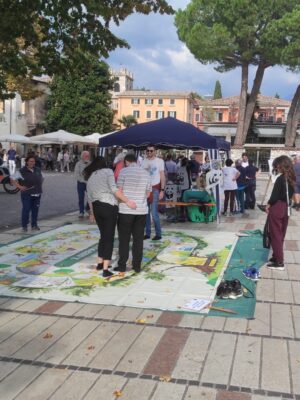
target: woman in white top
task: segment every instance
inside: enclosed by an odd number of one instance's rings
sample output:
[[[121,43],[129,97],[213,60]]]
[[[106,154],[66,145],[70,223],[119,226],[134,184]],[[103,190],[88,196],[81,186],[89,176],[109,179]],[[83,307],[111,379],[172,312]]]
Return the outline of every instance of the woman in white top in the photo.
[[[225,198],[224,201],[224,208],[223,215],[227,215],[227,211],[229,199],[230,199],[230,215],[232,215],[234,210],[235,195],[237,188],[237,184],[236,180],[240,175],[240,173],[236,168],[232,167],[233,162],[230,158],[225,161],[225,166],[222,170],[223,174],[223,185]]]
[[[103,277],[109,277],[114,274],[108,270],[112,256],[115,231],[118,213],[118,200],[127,204],[127,206],[133,209],[136,208],[136,204],[123,195],[122,191],[116,187],[113,171],[107,167],[105,159],[102,157],[97,157],[84,171],[84,175],[87,182],[87,194],[89,201],[91,204],[91,212],[90,216],[92,223],[95,219],[101,234],[98,247],[98,261],[97,270],[103,269]]]

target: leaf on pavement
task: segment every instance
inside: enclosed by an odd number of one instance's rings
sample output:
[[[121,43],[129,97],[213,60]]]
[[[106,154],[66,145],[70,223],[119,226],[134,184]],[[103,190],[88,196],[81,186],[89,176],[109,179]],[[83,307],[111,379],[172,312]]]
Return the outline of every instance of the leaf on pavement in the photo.
[[[53,334],[49,332],[47,332],[43,337],[43,339],[51,339],[53,336]]]
[[[122,391],[118,390],[115,390],[113,393],[114,396],[118,398],[122,396],[123,395]]]
[[[159,379],[161,382],[169,382],[171,380],[171,376],[160,376]]]

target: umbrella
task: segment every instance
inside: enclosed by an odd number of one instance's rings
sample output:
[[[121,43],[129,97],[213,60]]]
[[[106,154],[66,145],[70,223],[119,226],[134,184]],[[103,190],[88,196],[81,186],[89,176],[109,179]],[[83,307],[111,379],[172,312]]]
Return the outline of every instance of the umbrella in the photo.
[[[149,122],[141,123],[117,132],[100,139],[100,147],[120,146],[121,147],[135,147],[140,148],[152,144],[162,148],[186,148],[195,150],[198,149],[218,149],[216,138],[197,128],[190,124],[178,120],[174,118],[169,117]]]
[[[85,137],[75,134],[63,130],[59,130],[54,132],[48,133],[41,135],[35,136],[32,138],[34,141],[43,142],[43,141],[61,144],[73,144],[78,143],[87,144],[91,144],[91,141],[85,139]]]
[[[22,143],[31,143],[30,139],[25,136],[17,134],[0,134],[0,142],[5,142]]]
[[[83,137],[86,139],[91,140],[91,143],[99,145],[99,139],[103,138],[112,134],[116,133],[118,131],[114,131],[105,134],[95,133],[85,136]]]

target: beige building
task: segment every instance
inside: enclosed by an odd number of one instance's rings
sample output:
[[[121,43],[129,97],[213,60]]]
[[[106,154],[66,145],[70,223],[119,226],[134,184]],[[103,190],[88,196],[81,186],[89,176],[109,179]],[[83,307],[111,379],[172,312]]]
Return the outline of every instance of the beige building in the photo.
[[[147,122],[167,117],[172,117],[182,121],[192,123],[193,121],[193,111],[194,101],[192,95],[188,92],[154,91],[148,91],[133,90],[120,93],[117,95],[118,106],[115,113],[114,123],[119,125],[118,120],[124,116],[133,115],[139,123]]]

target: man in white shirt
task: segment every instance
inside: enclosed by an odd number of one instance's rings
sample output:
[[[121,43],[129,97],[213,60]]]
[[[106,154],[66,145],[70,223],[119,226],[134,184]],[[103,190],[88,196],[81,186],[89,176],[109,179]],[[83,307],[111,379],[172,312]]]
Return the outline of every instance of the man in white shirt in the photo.
[[[242,153],[242,160],[241,165],[244,169],[245,168],[249,166],[249,162],[247,153],[243,152],[245,153]]]
[[[143,236],[146,218],[148,211],[147,199],[151,191],[151,183],[149,174],[144,169],[137,165],[137,160],[134,154],[127,154],[124,159],[124,167],[120,172],[117,183],[118,189],[121,189],[123,194],[133,200],[136,205],[135,209],[130,208],[124,203],[120,203],[119,208],[118,225],[119,247],[119,256],[118,265],[113,271],[125,272],[129,254],[129,246],[132,235],[132,268],[136,273],[140,273],[143,253]]]
[[[164,195],[165,185],[165,180],[164,161],[156,156],[156,150],[154,145],[148,145],[146,149],[146,158],[147,159],[143,160],[142,167],[148,171],[150,175],[151,182],[152,188],[152,196],[150,196],[149,205],[149,209],[148,214],[146,220],[146,229],[144,239],[149,239],[151,234],[151,213],[155,228],[155,235],[151,240],[161,240],[161,228],[158,210],[158,202],[163,199]]]

